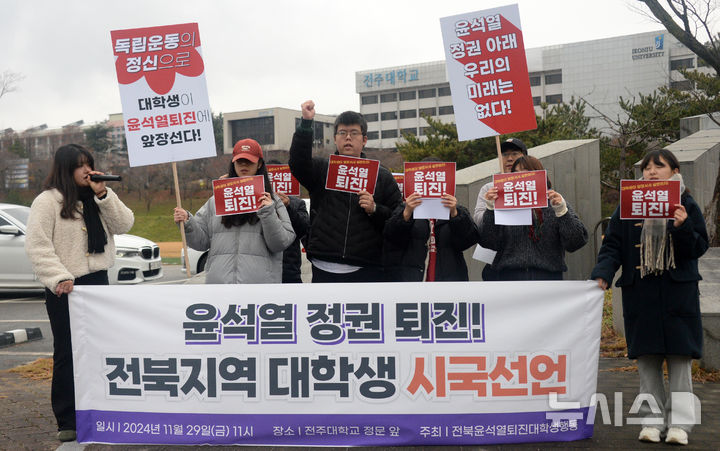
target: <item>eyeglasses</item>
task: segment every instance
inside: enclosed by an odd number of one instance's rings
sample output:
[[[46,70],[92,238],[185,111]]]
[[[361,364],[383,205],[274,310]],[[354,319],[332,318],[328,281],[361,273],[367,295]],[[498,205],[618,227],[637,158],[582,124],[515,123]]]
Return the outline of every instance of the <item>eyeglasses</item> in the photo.
[[[502,154],[502,158],[506,158],[504,159],[511,158],[516,159],[521,157],[522,155],[523,157],[523,153],[518,151],[509,151],[507,152],[503,152]]]
[[[358,130],[353,130],[349,131],[345,130],[340,130],[336,132],[336,136],[338,136],[341,138],[345,138],[349,135],[353,138],[355,138],[362,135],[362,132]]]

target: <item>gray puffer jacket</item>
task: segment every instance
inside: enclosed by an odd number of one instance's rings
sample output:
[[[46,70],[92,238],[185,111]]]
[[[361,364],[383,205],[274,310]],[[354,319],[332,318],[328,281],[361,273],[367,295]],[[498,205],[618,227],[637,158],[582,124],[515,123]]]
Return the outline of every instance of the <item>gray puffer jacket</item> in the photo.
[[[221,216],[216,216],[214,197],[211,197],[200,210],[185,223],[186,236],[189,247],[202,251],[210,248],[206,265],[206,284],[280,283],[282,279],[282,261],[283,251],[296,239],[287,211],[281,200],[276,199],[273,205],[262,207],[257,213],[259,220],[256,224],[246,223],[240,226],[225,227],[221,222]]]

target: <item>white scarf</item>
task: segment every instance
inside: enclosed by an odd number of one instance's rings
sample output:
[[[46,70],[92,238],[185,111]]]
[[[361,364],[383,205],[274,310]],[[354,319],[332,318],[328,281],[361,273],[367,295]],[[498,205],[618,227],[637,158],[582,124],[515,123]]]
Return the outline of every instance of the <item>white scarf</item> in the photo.
[[[640,262],[640,267],[641,277],[648,275],[659,275],[664,271],[671,268],[675,268],[673,239],[667,232],[667,226],[668,220],[664,219],[645,219],[641,233]],[[680,193],[685,192],[685,186],[681,174],[676,172],[669,180],[680,180]]]

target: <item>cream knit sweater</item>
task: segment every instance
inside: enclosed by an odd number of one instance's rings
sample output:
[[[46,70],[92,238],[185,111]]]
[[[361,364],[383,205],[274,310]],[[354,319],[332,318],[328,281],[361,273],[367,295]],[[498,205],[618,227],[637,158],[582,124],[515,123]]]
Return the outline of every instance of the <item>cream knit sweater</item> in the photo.
[[[103,199],[94,198],[100,210],[100,217],[107,234],[107,242],[104,253],[94,254],[88,253],[88,240],[84,221],[80,215],[73,219],[63,219],[60,215],[63,196],[57,189],[45,190],[33,201],[28,222],[25,248],[31,262],[40,282],[54,293],[58,283],[64,280],[71,280],[90,273],[110,268],[114,264],[115,254],[114,234],[128,233],[134,222],[134,214],[118,197],[111,189],[107,187],[107,196]],[[82,203],[78,202],[81,211]]]

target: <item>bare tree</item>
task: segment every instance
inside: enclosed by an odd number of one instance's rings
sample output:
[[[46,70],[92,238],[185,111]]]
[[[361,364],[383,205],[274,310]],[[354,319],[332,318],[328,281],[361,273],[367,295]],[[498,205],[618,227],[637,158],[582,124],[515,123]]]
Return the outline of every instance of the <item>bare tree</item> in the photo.
[[[0,76],[0,98],[9,93],[16,91],[18,88],[17,84],[23,80],[25,76],[19,73],[10,71],[11,70],[5,70]]]
[[[714,69],[716,74],[720,74],[720,43],[718,39],[718,35],[713,33],[712,28],[714,18],[712,17],[717,7],[717,0],[666,0],[666,6],[661,5],[659,0],[637,0],[646,5],[655,19],[661,23],[671,34]],[[700,40],[706,40],[705,44]]]
[[[676,38],[714,69],[715,86],[720,85],[720,35],[713,33],[714,14],[718,11],[716,0],[666,0],[663,6],[659,0],[637,0],[647,6],[654,17]],[[706,207],[704,213],[711,245],[716,246],[720,245],[720,234],[718,230],[718,212],[720,200],[720,170],[716,179],[712,200]],[[712,110],[705,113],[713,120]]]

